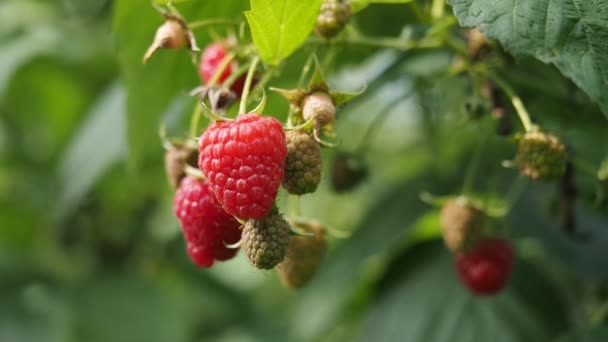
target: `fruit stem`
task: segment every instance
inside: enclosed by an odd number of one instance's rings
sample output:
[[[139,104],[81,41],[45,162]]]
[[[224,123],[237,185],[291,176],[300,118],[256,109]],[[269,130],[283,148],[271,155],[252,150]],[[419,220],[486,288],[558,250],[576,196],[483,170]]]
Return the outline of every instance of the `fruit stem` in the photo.
[[[197,100],[195,106],[193,113],[191,117],[189,135],[191,137],[197,137],[198,135],[198,127],[200,119],[203,109],[201,103]]]
[[[293,220],[295,220],[300,217],[300,200],[299,196],[295,195],[289,195],[288,197],[290,216]]]
[[[211,87],[216,84],[222,74],[229,64],[235,57],[235,53],[231,52],[224,57],[218,67],[215,71],[212,77],[208,82],[207,87]],[[190,125],[190,130],[189,132],[191,137],[198,137],[198,126],[200,121],[200,117],[203,110],[202,105],[198,100],[191,118]]]
[[[223,82],[223,86],[227,88],[231,88],[234,83],[235,83],[237,79],[247,72],[248,68],[248,64],[244,66],[240,67],[237,71],[233,73]]]
[[[235,57],[237,55],[233,52],[230,52],[224,57],[218,67],[215,71],[212,77],[207,84],[208,87],[211,87],[215,85],[218,81],[225,70]]]
[[[528,132],[533,129],[533,125],[530,116],[525,107],[520,97],[518,96],[510,85],[496,74],[490,74],[489,76],[491,80],[495,82],[504,92],[510,100],[518,115],[523,126],[525,131]]]
[[[307,75],[309,72],[313,62],[314,62],[314,58],[316,50],[316,48],[313,48],[306,61],[304,65],[297,84],[298,84],[298,88],[301,88]]]
[[[431,17],[436,20],[441,18],[444,14],[445,6],[445,1],[443,0],[433,0],[431,10]]]
[[[197,168],[190,166],[191,165],[186,165],[184,168],[184,172],[188,175],[195,178],[202,180],[205,180],[206,178],[202,172],[202,171]]]
[[[208,26],[219,25],[226,25],[237,26],[241,23],[239,21],[224,19],[209,19],[205,20],[202,20],[198,21],[188,24],[188,29],[193,30],[201,28]]]
[[[260,60],[259,56],[255,56],[248,70],[242,95],[239,107],[238,113],[241,114],[246,112],[247,101],[251,88],[252,81],[258,64]]]

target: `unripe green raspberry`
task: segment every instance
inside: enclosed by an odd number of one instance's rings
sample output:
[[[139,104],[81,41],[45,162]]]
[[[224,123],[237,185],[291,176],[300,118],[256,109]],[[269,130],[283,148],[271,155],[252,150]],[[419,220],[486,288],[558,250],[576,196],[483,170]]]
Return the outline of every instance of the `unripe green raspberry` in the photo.
[[[317,19],[317,23],[314,31],[323,38],[330,39],[338,34],[348,22],[351,14],[350,2],[346,0],[325,0],[322,4],[320,13]]]
[[[322,229],[319,225],[314,225],[310,224],[301,226],[303,230],[308,233],[313,234],[313,236],[296,236],[291,239],[284,261],[279,264],[278,269],[278,273],[282,283],[289,288],[300,288],[312,278],[316,272],[323,258],[326,249],[326,245]]]
[[[172,145],[165,153],[165,170],[169,183],[176,189],[180,182],[184,178],[186,174],[184,169],[186,165],[197,167],[198,153],[195,149],[182,145]]]
[[[539,131],[529,131],[519,140],[518,151],[515,160],[519,168],[521,173],[535,180],[553,180],[562,176],[565,172],[566,160],[566,154],[565,147],[556,136]]]
[[[303,118],[307,121],[311,119],[315,119],[315,125],[320,128],[333,123],[335,119],[336,109],[335,105],[330,95],[324,92],[313,92],[304,98],[301,105]]]
[[[290,227],[280,214],[272,213],[269,216],[261,220],[249,220],[244,226],[242,236],[242,248],[250,261],[256,268],[263,269],[271,269],[284,259],[290,239]]]
[[[462,251],[475,242],[481,237],[482,228],[485,214],[480,210],[471,206],[462,197],[448,201],[443,207],[440,213],[440,223],[445,244],[448,249],[454,252]]]
[[[308,133],[297,130],[286,132],[287,151],[287,155],[285,163],[285,175],[282,182],[283,187],[291,194],[300,195],[314,192],[319,184],[321,177],[321,154],[319,145]]]

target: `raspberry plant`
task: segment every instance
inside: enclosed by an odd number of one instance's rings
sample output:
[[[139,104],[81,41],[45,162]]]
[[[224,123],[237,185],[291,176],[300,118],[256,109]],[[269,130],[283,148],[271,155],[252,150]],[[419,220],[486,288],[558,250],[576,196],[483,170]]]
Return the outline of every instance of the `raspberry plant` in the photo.
[[[238,0],[216,1],[178,0],[5,0],[0,3],[0,163],[0,304],[0,339],[19,341],[472,341],[606,341],[607,335],[608,152],[606,142],[608,103],[608,10],[601,0]]]

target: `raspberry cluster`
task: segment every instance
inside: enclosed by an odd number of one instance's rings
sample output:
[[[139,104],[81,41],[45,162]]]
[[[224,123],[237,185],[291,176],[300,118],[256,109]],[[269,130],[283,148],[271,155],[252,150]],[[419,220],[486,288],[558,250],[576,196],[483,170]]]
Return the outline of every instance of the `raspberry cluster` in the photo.
[[[201,101],[208,101],[212,109],[204,111],[212,121],[198,139],[198,148],[193,149],[189,144],[171,145],[165,157],[166,172],[171,184],[177,188],[174,201],[175,214],[180,221],[187,246],[187,252],[194,263],[201,267],[211,267],[216,260],[227,260],[235,256],[239,245],[253,266],[266,270],[282,265],[278,270],[285,287],[299,288],[313,276],[324,254],[325,243],[321,226],[304,230],[308,235],[301,236],[291,230],[290,224],[278,211],[275,202],[281,184],[288,193],[299,196],[316,191],[322,174],[320,129],[326,133],[335,120],[337,98],[343,103],[354,95],[331,92],[319,70],[312,78],[316,83],[306,91],[296,90],[298,109],[289,119],[290,125],[285,131],[281,122],[274,118],[256,112],[240,113],[233,119],[221,117],[218,113],[226,113],[235,96],[242,96],[246,76],[238,66],[234,44],[227,40],[211,44],[205,48],[200,57],[199,75],[205,85],[196,89]],[[254,63],[248,73],[256,81]],[[242,108],[247,105],[247,95],[243,95]],[[226,96],[226,92],[233,92],[232,97]]]

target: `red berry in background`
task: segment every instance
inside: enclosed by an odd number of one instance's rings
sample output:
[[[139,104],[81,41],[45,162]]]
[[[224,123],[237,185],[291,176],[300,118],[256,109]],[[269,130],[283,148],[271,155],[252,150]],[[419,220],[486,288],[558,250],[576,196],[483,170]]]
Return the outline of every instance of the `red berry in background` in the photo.
[[[230,45],[226,42],[217,42],[208,45],[202,53],[199,68],[199,75],[204,84],[207,84],[213,77],[216,71],[228,53],[227,47]],[[238,67],[236,62],[232,61],[228,65],[220,75],[217,81],[218,84],[223,84]],[[244,74],[236,79],[230,88],[239,98],[243,91],[246,78],[246,74]],[[256,82],[255,76],[252,83],[252,88]]]
[[[495,294],[505,287],[509,279],[512,269],[514,256],[512,248],[508,240],[494,239],[480,241],[471,251],[461,253],[456,256],[456,261],[455,265],[460,278],[467,287],[474,293],[478,295],[491,295]]]
[[[205,48],[201,56],[199,68],[199,73],[201,78],[204,83],[208,83],[213,77],[216,71],[228,53],[223,42],[217,42],[209,45]],[[235,62],[230,62],[221,74],[217,82],[221,84],[227,79],[235,69]]]
[[[272,117],[263,117],[255,113],[242,114],[233,121],[218,121],[210,125],[199,139],[199,166],[205,175],[216,197],[226,212],[242,219],[261,219],[267,216],[273,205],[279,187],[284,176],[284,168],[287,151],[285,137],[281,123]]]
[[[225,246],[240,241],[241,232],[239,222],[232,216],[224,211],[213,195],[207,181],[188,176],[181,181],[174,198],[174,211],[181,223],[187,245],[187,251],[192,261],[200,267],[209,267],[213,265],[214,260],[228,260],[236,254],[237,249],[229,248]]]

